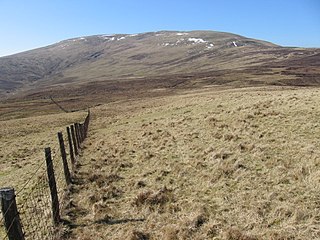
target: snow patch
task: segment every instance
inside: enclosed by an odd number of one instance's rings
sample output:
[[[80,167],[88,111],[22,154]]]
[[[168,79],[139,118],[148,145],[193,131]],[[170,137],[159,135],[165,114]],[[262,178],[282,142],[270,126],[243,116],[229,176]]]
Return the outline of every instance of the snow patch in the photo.
[[[76,38],[68,40],[70,42],[77,42],[78,41],[83,40],[87,41],[87,39],[83,37],[79,38]]]
[[[188,41],[195,43],[194,44],[204,43],[208,42],[200,38],[189,38]]]
[[[60,46],[63,50],[64,49],[70,45],[67,44],[63,44]]]
[[[176,35],[180,36],[187,35],[189,34],[187,33],[177,33]]]
[[[114,41],[115,39],[115,37],[104,37],[104,39],[110,41]]]
[[[239,47],[238,46],[234,40],[233,42],[232,42],[235,47]]]
[[[115,36],[115,35],[106,34],[104,35],[100,35],[99,37],[105,40],[112,41],[114,41],[116,39]]]
[[[121,37],[116,39],[118,40],[116,41],[123,40],[125,39],[125,37]]]
[[[207,49],[210,49],[214,47],[214,46],[211,42],[211,44],[208,45],[210,46],[207,46]]]
[[[113,34],[105,34],[100,36],[104,37],[113,37],[115,35]]]
[[[178,45],[178,44],[183,42],[183,41],[186,39],[182,38],[176,41],[176,45]]]

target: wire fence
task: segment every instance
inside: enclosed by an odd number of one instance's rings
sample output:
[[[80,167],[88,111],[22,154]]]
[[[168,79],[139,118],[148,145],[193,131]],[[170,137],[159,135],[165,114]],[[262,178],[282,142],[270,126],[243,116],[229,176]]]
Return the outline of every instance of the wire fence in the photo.
[[[74,169],[75,160],[79,154],[81,149],[81,145],[86,137],[90,119],[90,110],[83,123],[76,123],[68,127],[68,131],[58,133],[57,137],[59,140],[57,144],[45,149],[45,154],[43,154],[43,158],[30,176],[21,187],[16,191],[12,188],[1,188],[0,192],[1,208],[0,227],[0,240],[11,240],[30,239],[34,240],[57,239],[61,233],[61,229],[63,211],[66,207],[68,189],[71,183],[68,179],[71,175],[70,170]],[[69,131],[74,127],[75,131]]]

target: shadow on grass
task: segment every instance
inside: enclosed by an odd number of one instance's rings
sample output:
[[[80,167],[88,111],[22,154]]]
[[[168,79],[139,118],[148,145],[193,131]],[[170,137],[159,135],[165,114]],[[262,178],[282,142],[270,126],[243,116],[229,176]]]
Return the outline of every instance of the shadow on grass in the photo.
[[[146,220],[142,218],[132,219],[114,219],[106,218],[104,219],[100,219],[95,221],[91,223],[81,224],[77,224],[73,223],[70,221],[65,219],[61,219],[62,226],[63,225],[67,226],[71,229],[77,228],[78,227],[82,227],[89,226],[95,224],[101,224],[110,225],[123,224],[131,222],[142,222]]]
[[[94,223],[99,224],[113,225],[118,224],[122,224],[132,222],[142,222],[146,220],[142,218],[138,219],[116,219],[104,218],[106,219],[101,219],[94,221]]]

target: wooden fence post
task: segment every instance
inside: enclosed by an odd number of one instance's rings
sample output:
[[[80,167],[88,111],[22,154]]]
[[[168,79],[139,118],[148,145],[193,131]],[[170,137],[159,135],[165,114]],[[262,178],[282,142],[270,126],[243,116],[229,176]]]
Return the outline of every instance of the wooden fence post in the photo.
[[[81,126],[80,125],[82,124],[78,123],[77,124],[79,139],[80,145],[82,142],[81,130]]]
[[[85,117],[84,126],[84,133],[85,139],[87,137],[88,125],[89,125],[90,115],[90,111],[88,108],[88,113],[86,119]]]
[[[80,123],[79,125],[81,138],[81,142],[85,141],[84,140],[84,133],[83,124]]]
[[[19,215],[17,208],[15,197],[15,193],[13,188],[2,188],[0,191],[1,206],[2,208],[3,218],[5,222],[6,231],[8,236],[9,240],[25,240],[24,235],[23,233]]]
[[[72,165],[73,168],[75,164],[74,150],[73,152],[72,140],[71,136],[70,129],[69,127],[65,128],[67,129],[68,141],[69,147],[70,157]]]
[[[77,142],[76,137],[74,125],[71,125],[71,132],[73,143],[74,148],[75,152],[75,155],[79,155],[78,154]]]
[[[87,132],[86,128],[87,130],[86,124],[87,126],[87,117],[86,117],[84,122],[83,125],[84,134],[84,138],[86,138],[86,130]]]
[[[87,119],[86,117],[84,124],[84,135],[85,139],[87,136],[87,128],[88,130],[87,123]]]
[[[79,140],[80,145],[82,142],[81,131],[80,127],[80,123],[76,123],[77,125]],[[81,144],[79,147],[81,148]]]
[[[79,136],[79,141],[81,145],[82,141],[81,130],[81,126],[80,125],[82,124],[78,123],[77,122]],[[80,145],[80,147],[81,147],[81,146]]]
[[[65,148],[64,139],[63,141],[63,136],[62,132],[58,132],[58,136],[60,148],[61,156],[62,157],[64,173],[67,186],[71,184],[71,180],[70,173],[68,165],[66,153]]]
[[[85,141],[86,136],[85,135],[85,126],[83,122],[82,127],[83,138]]]
[[[80,149],[80,143],[79,128],[78,123],[74,123],[76,136],[77,140],[78,149]]]
[[[50,147],[46,148],[45,149],[45,155],[47,168],[47,172],[49,184],[50,191],[51,195],[52,205],[52,211],[53,221],[54,225],[58,225],[60,221],[60,214],[59,201],[57,191],[56,182],[54,173],[53,164],[51,156],[51,151]]]

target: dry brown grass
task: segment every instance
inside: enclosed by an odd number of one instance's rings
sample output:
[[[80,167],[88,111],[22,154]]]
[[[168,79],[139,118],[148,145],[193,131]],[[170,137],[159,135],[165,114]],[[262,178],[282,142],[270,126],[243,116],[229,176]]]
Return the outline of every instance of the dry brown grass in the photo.
[[[84,112],[78,112],[76,113],[70,113],[54,114],[31,117],[22,118],[0,121],[1,125],[0,132],[0,146],[1,150],[0,155],[0,169],[1,167],[0,182],[0,186],[12,186],[17,188],[28,179],[28,175],[44,160],[44,147],[51,147],[56,154],[59,151],[57,137],[57,131],[63,131],[66,136],[65,130],[66,126],[78,121],[82,121],[86,113]]]
[[[203,91],[191,92],[176,96],[114,103],[99,106],[93,110],[93,119],[89,136],[77,177],[82,184],[75,186],[75,193],[72,197],[75,206],[70,209],[70,220],[79,225],[70,232],[69,239],[99,239],[276,239],[320,239],[320,207],[319,202],[320,160],[319,143],[320,91],[316,89],[302,89],[268,88],[215,91],[209,88]]]
[[[27,117],[0,121],[1,126],[0,131],[0,187],[13,187],[15,190],[18,208],[27,239],[39,239],[34,236],[30,238],[30,232],[45,221],[51,222],[50,216],[51,212],[49,201],[50,197],[49,192],[49,187],[45,184],[47,177],[45,167],[44,147],[51,147],[59,196],[61,200],[64,195],[65,183],[62,167],[62,162],[58,145],[57,131],[62,131],[66,139],[66,132],[65,127],[75,122],[83,121],[87,113],[83,112],[58,114],[45,114],[38,112],[42,116]],[[2,239],[4,235],[4,230],[1,226],[0,233]],[[42,232],[36,233],[41,236]]]
[[[203,89],[193,90],[174,96],[147,98],[109,103],[92,109],[93,116],[88,137],[77,171],[75,183],[70,190],[72,194],[65,217],[73,223],[73,227],[66,237],[70,239],[258,239],[320,239],[320,188],[319,149],[320,90],[309,88],[258,88],[219,90],[208,87]],[[7,114],[0,130],[1,164],[0,182],[2,186],[9,185],[20,186],[43,158],[43,147],[57,145],[56,133],[72,122],[83,119],[84,113],[72,113],[10,119]]]

